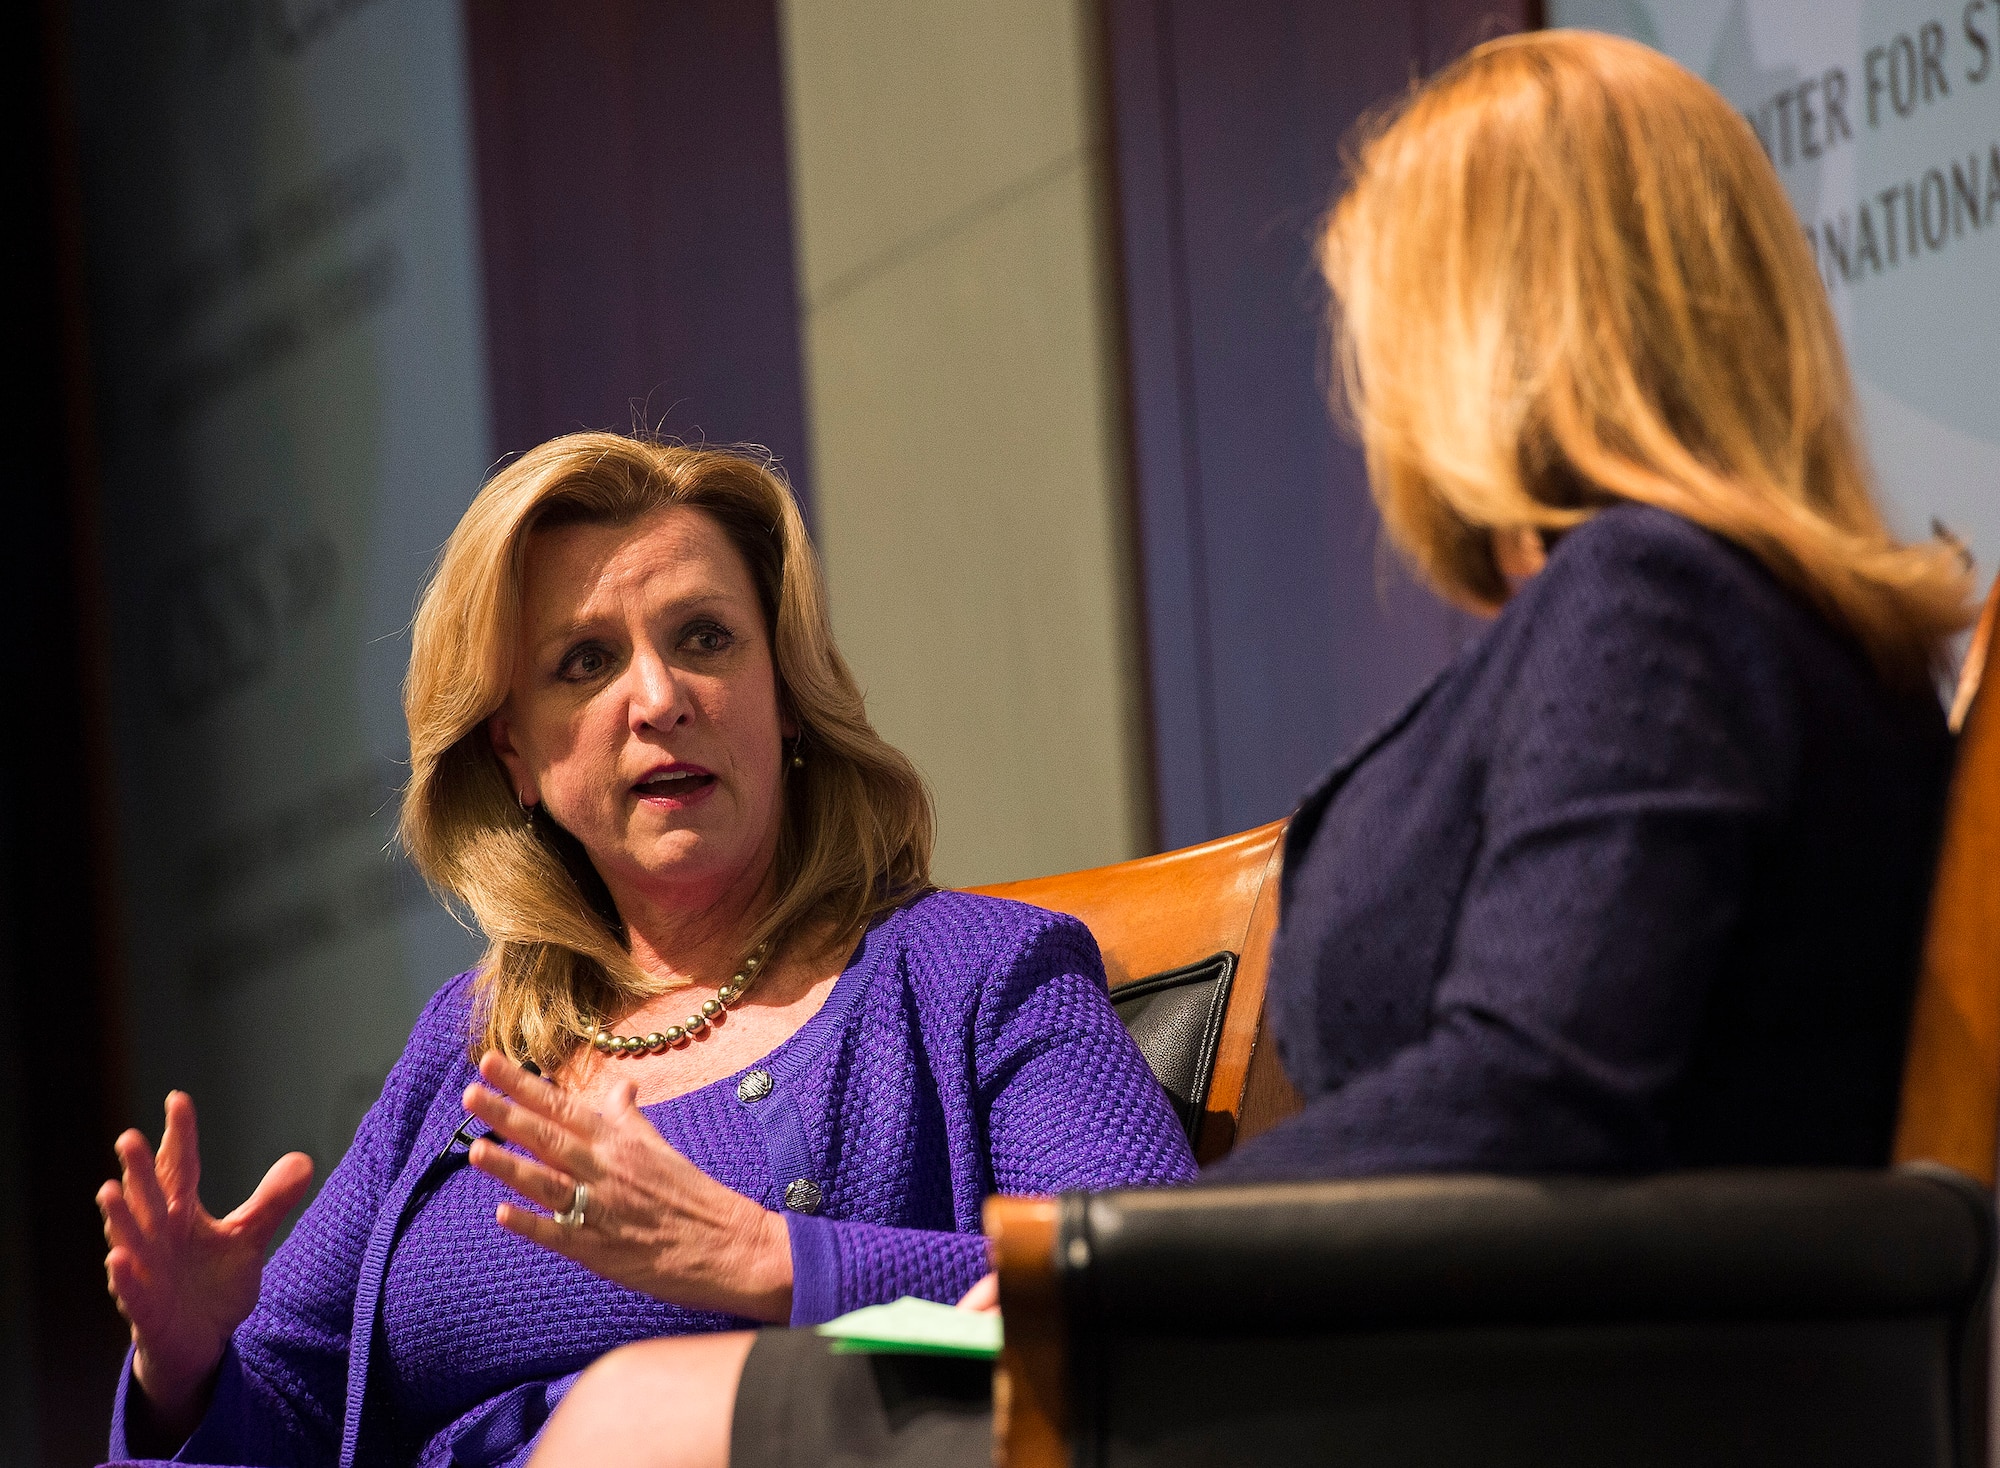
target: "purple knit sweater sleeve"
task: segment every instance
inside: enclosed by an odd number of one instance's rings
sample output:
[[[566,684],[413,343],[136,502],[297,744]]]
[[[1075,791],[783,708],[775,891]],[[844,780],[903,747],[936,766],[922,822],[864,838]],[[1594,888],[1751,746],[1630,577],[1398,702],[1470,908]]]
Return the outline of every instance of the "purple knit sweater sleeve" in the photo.
[[[991,1267],[977,1223],[978,1206],[989,1193],[1036,1195],[1068,1190],[1177,1184],[1195,1176],[1194,1161],[1172,1106],[1109,1002],[1101,957],[1087,928],[1064,915],[953,895],[945,903],[974,903],[1007,913],[1015,930],[998,954],[975,966],[956,964],[953,944],[935,941],[912,946],[913,988],[927,999],[927,1050],[940,1072],[948,1055],[963,1065],[973,1146],[952,1149],[960,1158],[979,1159],[980,1175],[954,1178],[965,1226],[955,1232],[896,1227],[872,1222],[789,1214],[795,1277],[793,1325],[815,1324],[857,1308],[911,1295],[950,1303]]]
[[[437,991],[414,1027],[412,1038],[356,1132],[353,1144],[264,1270],[258,1303],[226,1348],[208,1412],[174,1458],[175,1462],[289,1468],[330,1463],[338,1458],[347,1390],[351,1323],[362,1256],[385,1195],[408,1158],[431,1097],[465,1058],[471,976],[461,975]],[[133,1458],[127,1426],[137,1405],[129,1353],[116,1400],[109,1448],[113,1462]]]

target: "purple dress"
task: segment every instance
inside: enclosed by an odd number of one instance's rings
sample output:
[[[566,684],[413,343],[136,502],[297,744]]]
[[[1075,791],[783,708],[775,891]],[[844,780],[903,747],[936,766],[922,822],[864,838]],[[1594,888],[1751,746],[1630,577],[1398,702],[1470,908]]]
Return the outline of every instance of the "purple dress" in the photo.
[[[666,1139],[714,1178],[787,1217],[795,1272],[793,1325],[805,1325],[907,1294],[952,1301],[987,1269],[980,1210],[986,1195],[1187,1182],[1195,1168],[1173,1109],[1109,1005],[1099,954],[1077,921],[1020,904],[938,891],[897,910],[870,930],[819,1011],[778,1048],[741,1072],[644,1110]],[[348,1153],[266,1268],[258,1305],[226,1350],[210,1410],[174,1461],[238,1465],[515,1464],[526,1460],[543,1421],[580,1371],[603,1352],[642,1338],[741,1327],[751,1323],[660,1302],[615,1285],[498,1227],[493,1209],[510,1192],[464,1163],[468,1120],[459,1099],[470,1080],[470,975],[460,975],[432,998]],[[111,1460],[130,1461],[125,1422],[134,1387],[128,1361],[113,1414]]]

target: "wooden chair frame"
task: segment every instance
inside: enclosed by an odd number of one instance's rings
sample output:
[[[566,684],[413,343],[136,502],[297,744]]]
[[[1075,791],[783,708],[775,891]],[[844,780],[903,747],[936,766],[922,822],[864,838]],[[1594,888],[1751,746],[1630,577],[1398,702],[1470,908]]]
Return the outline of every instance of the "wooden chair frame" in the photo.
[[[2000,699],[1979,696],[1986,661],[2000,614],[2000,579],[1996,579],[1970,644],[1953,703],[1952,720],[1959,742],[1911,1027],[1894,1155],[1896,1162],[1933,1161],[1993,1186],[2000,1143]]]
[[[1226,1154],[1240,1135],[1254,1135],[1297,1105],[1271,1047],[1260,1044],[1270,944],[1277,924],[1284,823],[1280,821],[1197,846],[1106,867],[973,889],[983,894],[1017,900],[1073,915],[1090,927],[1104,957],[1108,981],[1114,993],[1128,984],[1226,952],[1239,956],[1203,1111],[1193,1140],[1198,1160],[1206,1163]]]

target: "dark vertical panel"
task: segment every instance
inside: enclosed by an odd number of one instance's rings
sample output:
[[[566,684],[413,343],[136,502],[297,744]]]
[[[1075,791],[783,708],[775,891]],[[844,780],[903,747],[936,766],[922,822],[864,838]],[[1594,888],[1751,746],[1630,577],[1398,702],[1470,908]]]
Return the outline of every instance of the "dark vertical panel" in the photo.
[[[527,0],[481,0],[466,5],[496,440],[501,452],[518,451],[555,434],[583,427],[628,428],[636,415],[674,435],[713,442],[755,441],[776,451],[802,491],[805,483],[805,433],[780,53],[775,4],[723,0],[648,6],[639,0],[585,0],[554,7]]]
[[[1159,836],[1165,849],[1189,845],[1223,829],[1213,669],[1209,662],[1207,575],[1200,524],[1201,446],[1191,413],[1193,360],[1187,311],[1169,307],[1188,299],[1173,42],[1165,7],[1154,0],[1108,0],[1111,113],[1127,344],[1128,385],[1145,647],[1149,676]]]
[[[1340,184],[1341,144],[1357,119],[1472,42],[1522,23],[1520,0],[1409,0],[1388,6],[1272,0],[1223,8],[1174,0],[1108,0],[1109,45],[1140,526],[1163,840],[1172,847],[1283,815],[1305,784],[1440,666],[1465,634],[1467,622],[1416,587],[1383,550],[1358,450],[1337,431],[1328,413],[1325,302],[1312,263],[1313,226]]]
[[[0,1094],[0,1231],[5,1389],[0,1391],[0,1456],[22,1464],[84,1465],[100,1461],[126,1330],[105,1292],[95,1189],[116,1170],[110,1147],[124,1087],[105,864],[109,857],[101,687],[103,663],[95,553],[94,475],[84,342],[77,162],[63,38],[68,32],[66,6],[48,0],[7,11],[0,106],[9,140],[0,192],[10,203],[0,227],[0,258],[10,285],[0,309],[14,386],[4,397],[8,537],[0,600],[12,697],[0,726],[0,766],[11,776],[0,806],[0,1064],[7,1072]]]

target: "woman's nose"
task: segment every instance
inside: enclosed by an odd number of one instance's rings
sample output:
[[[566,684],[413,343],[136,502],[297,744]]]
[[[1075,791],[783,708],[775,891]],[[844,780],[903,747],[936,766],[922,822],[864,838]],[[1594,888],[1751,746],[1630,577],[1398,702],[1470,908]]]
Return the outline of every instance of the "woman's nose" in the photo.
[[[650,729],[665,731],[689,721],[691,706],[684,683],[666,660],[649,651],[642,651],[635,655],[630,666],[628,701],[629,722],[635,733]]]

